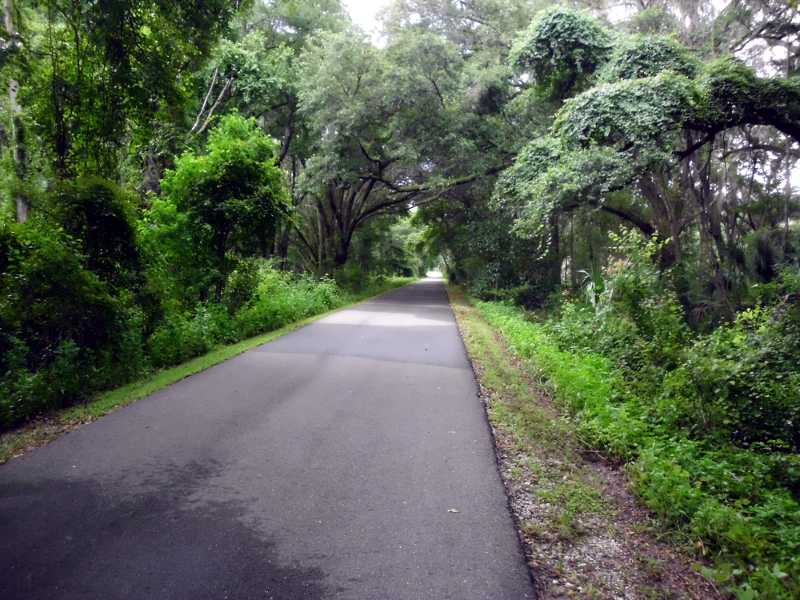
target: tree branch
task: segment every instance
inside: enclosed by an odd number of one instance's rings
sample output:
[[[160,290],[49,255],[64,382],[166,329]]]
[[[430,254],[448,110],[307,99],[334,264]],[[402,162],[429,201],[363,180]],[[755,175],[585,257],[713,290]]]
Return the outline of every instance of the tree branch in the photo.
[[[216,85],[218,74],[218,68],[215,68],[213,74],[211,83],[204,98],[202,105],[198,113],[195,121],[191,129],[190,128],[190,133],[195,133],[195,132],[206,109],[209,100],[213,90]]]
[[[196,133],[201,134],[207,129],[216,110],[224,99],[226,98],[233,82],[233,78],[228,78],[223,88],[214,103],[209,110],[208,114],[201,128]]]

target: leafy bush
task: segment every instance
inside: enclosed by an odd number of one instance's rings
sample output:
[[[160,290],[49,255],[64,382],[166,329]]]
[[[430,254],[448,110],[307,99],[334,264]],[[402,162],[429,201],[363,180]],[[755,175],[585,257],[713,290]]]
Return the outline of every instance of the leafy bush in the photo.
[[[84,268],[80,256],[73,251],[67,238],[58,230],[48,229],[35,222],[20,225],[0,226],[0,378],[3,382],[0,398],[0,426],[7,426],[18,422],[45,408],[60,406],[75,400],[91,381],[92,371],[89,367],[102,350],[110,347],[115,336],[119,334],[119,308],[107,287],[95,274]]]
[[[694,438],[763,449],[797,452],[800,448],[800,331],[796,291],[788,277],[781,290],[772,293],[782,300],[770,308],[754,308],[740,313],[736,322],[721,326],[704,336],[690,334],[668,276],[657,272],[656,261],[663,244],[653,240],[646,242],[629,233],[616,237],[616,250],[625,258],[612,263],[606,270],[599,289],[589,288],[587,302],[565,302],[558,318],[549,320],[544,326],[561,349],[576,352],[594,352],[609,358],[624,376],[625,386],[637,395],[654,399],[646,407],[653,419],[683,430]]]
[[[175,169],[168,172],[162,183],[164,194],[163,202],[174,205],[174,219],[181,221],[180,232],[191,239],[188,250],[205,261],[205,267],[212,270],[216,296],[216,301],[220,301],[228,275],[235,263],[235,254],[252,255],[252,251],[288,212],[290,205],[284,174],[276,163],[277,143],[265,135],[254,119],[247,119],[236,114],[225,115],[210,133],[205,154],[186,153],[177,160]],[[172,213],[169,209],[160,207],[160,212]],[[185,243],[181,248],[187,250]]]
[[[14,339],[6,360],[7,370],[0,380],[0,426],[14,425],[40,412],[71,403],[80,398],[89,382],[86,376],[86,361],[79,347],[71,340],[62,341],[49,353],[48,361],[38,366],[35,370],[28,366],[29,349],[18,339]]]
[[[612,236],[615,251],[624,258],[613,261],[605,270],[601,279],[587,287],[585,300],[579,301],[567,301],[561,308],[560,318],[548,322],[547,327],[563,349],[598,352],[612,359],[617,367],[623,370],[628,380],[642,380],[646,386],[659,385],[667,369],[674,368],[682,359],[683,350],[690,337],[681,306],[671,286],[668,274],[659,273],[655,261],[665,245],[655,240],[644,240],[637,234],[631,231]]]
[[[785,300],[771,309],[756,308],[739,313],[735,323],[721,326],[708,335],[700,338],[688,348],[683,363],[666,377],[662,413],[671,412],[676,425],[688,428],[697,437],[715,435],[743,447],[764,450],[800,452],[800,311],[796,296],[788,296]]]
[[[800,272],[792,267],[760,291],[759,299],[768,302],[740,312],[735,320],[704,334],[691,332],[672,285],[673,275],[657,268],[665,244],[628,231],[612,237],[614,254],[603,274],[587,285],[581,298],[569,298],[541,321],[507,303],[477,303],[482,314],[501,331],[518,354],[531,360],[552,388],[555,398],[576,420],[583,442],[627,463],[636,492],[665,522],[680,531],[715,564],[707,573],[742,598],[795,598],[800,592]],[[508,289],[505,298],[516,300]]]
[[[335,283],[329,279],[316,279],[273,269],[268,263],[262,264],[253,261],[244,263],[232,274],[232,282],[226,291],[223,304],[201,303],[192,311],[171,313],[151,336],[147,345],[153,365],[159,367],[173,365],[204,353],[221,343],[230,343],[276,329],[341,305],[346,299]]]
[[[489,287],[482,285],[482,281],[479,279],[470,286],[470,293],[481,299],[491,301],[509,301],[516,305],[529,309],[538,309],[548,305],[551,301],[553,293],[552,286],[543,283],[537,284],[527,284],[506,288]]]
[[[148,351],[154,367],[171,366],[207,352],[220,343],[236,341],[241,338],[223,306],[214,304],[201,304],[191,313],[178,313],[168,315],[162,325],[157,328],[148,341]]]
[[[230,314],[234,314],[249,302],[253,297],[257,288],[259,280],[259,269],[258,262],[254,260],[244,260],[239,263],[229,277],[223,295],[222,302]]]
[[[334,272],[334,276],[336,283],[345,289],[356,291],[360,291],[368,285],[370,281],[370,276],[360,265],[350,262],[341,267]]]
[[[141,268],[136,236],[136,226],[132,199],[112,182],[98,178],[85,178],[61,183],[51,201],[51,213],[86,259],[86,267],[104,280],[116,286],[131,285],[133,277]]]
[[[235,316],[239,329],[247,335],[254,335],[260,332],[278,328],[295,321],[329,310],[342,303],[343,299],[336,283],[329,279],[316,280],[307,276],[300,276],[273,270],[263,270],[260,281],[252,301]]]

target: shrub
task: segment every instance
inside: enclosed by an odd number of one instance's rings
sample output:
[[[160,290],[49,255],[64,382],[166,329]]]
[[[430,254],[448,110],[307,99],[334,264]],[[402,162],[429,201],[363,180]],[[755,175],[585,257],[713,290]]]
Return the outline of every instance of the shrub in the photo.
[[[243,260],[238,263],[237,267],[233,270],[228,279],[223,295],[222,302],[230,314],[234,314],[249,302],[253,297],[257,288],[259,279],[259,267],[257,261],[253,260]]]
[[[307,276],[297,276],[285,272],[268,269],[263,269],[258,287],[252,301],[236,315],[236,320],[241,331],[249,336],[281,327],[287,324],[328,310],[343,302],[343,298],[336,283],[329,279],[317,280]]]
[[[78,398],[83,388],[91,386],[92,362],[104,348],[108,348],[119,331],[119,307],[105,284],[93,273],[83,267],[80,255],[75,253],[60,230],[46,229],[35,223],[0,227],[0,347],[0,375],[4,390],[0,400],[4,405],[0,425],[8,426],[18,422],[45,408],[62,406]]]
[[[35,371],[28,366],[29,350],[21,340],[15,339],[7,361],[8,369],[0,380],[0,426],[7,427],[18,423],[43,411],[73,403],[81,398],[89,382],[86,376],[86,360],[79,347],[71,340],[63,341],[50,352],[47,362],[40,365]]]
[[[331,309],[343,303],[345,299],[334,281],[297,275],[273,269],[268,263],[259,265],[256,261],[240,264],[241,271],[234,271],[224,299],[226,304],[200,303],[193,311],[175,312],[168,315],[148,340],[147,346],[153,365],[157,367],[170,366],[207,352],[218,344],[229,343],[270,331]],[[238,310],[231,309],[238,305]]]
[[[242,336],[223,306],[212,304],[199,304],[192,313],[176,313],[167,315],[163,324],[157,328],[148,341],[148,351],[154,367],[162,367],[174,365],[207,352],[220,343],[238,341]]]
[[[0,237],[6,264],[0,276],[0,315],[6,330],[14,332],[29,345],[32,352],[44,357],[63,340],[70,339],[83,348],[96,349],[107,343],[111,337],[116,316],[116,305],[107,288],[95,275],[84,268],[78,255],[69,246],[60,231],[46,230],[32,223],[7,227]]]
[[[799,452],[800,446],[800,321],[796,298],[789,298],[772,309],[756,308],[741,312],[734,323],[721,326],[708,335],[700,338],[688,348],[684,362],[666,378],[662,405],[668,407],[676,424],[687,428],[697,437],[717,436],[746,448]]]
[[[284,174],[276,163],[278,150],[276,142],[264,134],[254,119],[247,119],[236,114],[230,114],[223,117],[209,135],[205,154],[186,153],[177,159],[175,169],[168,172],[162,183],[164,202],[174,205],[192,242],[190,251],[203,257],[208,268],[213,269],[216,298],[220,302],[227,277],[235,263],[232,259],[232,253],[258,244],[265,232],[273,231],[291,208]]]
[[[684,320],[682,308],[670,284],[669,274],[660,274],[655,263],[665,245],[656,239],[645,240],[637,233],[628,231],[620,235],[612,235],[616,251],[625,258],[614,261],[604,270],[602,278],[588,284],[584,299],[563,302],[557,319],[549,320],[545,325],[549,333],[558,341],[560,348],[581,352],[591,351],[609,357],[631,383],[639,383],[640,387],[659,386],[666,372],[682,362],[685,347],[691,338],[691,333]]]
[[[112,182],[98,178],[84,178],[61,183],[51,202],[51,213],[85,258],[87,268],[103,280],[118,287],[134,283],[133,279],[140,269],[140,260],[136,237],[135,217],[132,198]]]
[[[341,267],[334,272],[334,276],[336,283],[344,289],[351,290],[356,292],[361,290],[366,287],[370,280],[369,274],[365,272],[357,263],[350,262]]]

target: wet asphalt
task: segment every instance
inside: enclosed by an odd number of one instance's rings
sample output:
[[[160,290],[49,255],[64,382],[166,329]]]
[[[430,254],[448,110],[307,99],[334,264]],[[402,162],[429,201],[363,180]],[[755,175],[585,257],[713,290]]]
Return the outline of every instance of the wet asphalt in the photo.
[[[182,381],[0,467],[0,598],[4,600],[228,599],[507,600],[534,597],[496,464],[490,431],[442,281],[431,278],[333,314],[313,324]]]

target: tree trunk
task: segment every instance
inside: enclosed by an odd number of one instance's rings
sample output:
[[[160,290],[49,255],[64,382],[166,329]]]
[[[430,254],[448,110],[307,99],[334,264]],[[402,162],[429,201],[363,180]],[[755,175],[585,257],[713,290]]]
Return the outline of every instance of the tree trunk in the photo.
[[[558,215],[554,213],[550,218],[550,254],[547,258],[548,263],[547,283],[554,289],[561,285],[562,266],[561,261],[560,232]]]
[[[337,268],[344,266],[348,259],[349,251],[349,244],[342,240],[338,245],[337,249],[334,256],[334,266]]]
[[[215,231],[214,246],[217,262],[219,274],[215,286],[215,299],[217,303],[221,302],[224,289],[227,282],[228,272],[228,266],[226,258],[226,254],[228,234],[227,228],[222,228]]]
[[[788,245],[790,226],[790,207],[792,195],[792,164],[790,156],[790,151],[793,144],[793,139],[786,135],[785,148],[786,150],[784,175],[785,181],[783,214],[782,249],[784,257],[788,249]],[[792,58],[793,54],[791,42],[786,42],[786,54],[785,75],[788,80],[792,72]]]
[[[144,166],[142,180],[142,190],[145,194],[150,193],[157,195],[161,195],[161,188],[160,184],[163,174],[163,167],[155,149],[151,147],[146,150],[144,158]]]
[[[278,233],[275,238],[275,242],[274,255],[278,257],[280,269],[284,270],[288,270],[288,255],[289,251],[291,226],[287,223],[281,225]]]
[[[28,219],[29,209],[29,203],[21,188],[21,183],[24,179],[26,172],[25,132],[21,116],[21,108],[17,100],[19,89],[19,82],[11,77],[8,82],[9,105],[11,116],[11,132],[13,157],[15,169],[15,180],[14,191],[17,222],[24,222]],[[13,0],[4,0],[4,16],[5,28],[13,44],[17,43],[17,34],[14,23],[14,9]]]
[[[570,216],[569,224],[570,228],[569,247],[569,261],[570,283],[570,287],[573,289],[577,289],[577,275],[575,265],[576,262],[575,257],[575,216],[574,214]]]

